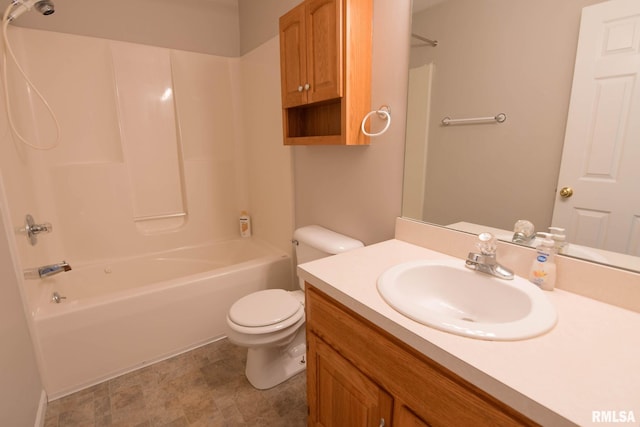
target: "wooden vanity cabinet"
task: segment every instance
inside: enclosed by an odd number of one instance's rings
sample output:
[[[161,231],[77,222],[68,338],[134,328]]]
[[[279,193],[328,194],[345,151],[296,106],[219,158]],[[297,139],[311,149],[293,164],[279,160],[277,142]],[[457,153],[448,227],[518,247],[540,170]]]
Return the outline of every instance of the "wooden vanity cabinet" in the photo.
[[[532,426],[537,424],[435,362],[306,283],[306,305],[308,350],[307,387],[309,410],[308,426],[314,426],[386,427],[463,426]]]
[[[372,14],[372,0],[306,0],[280,18],[279,27],[284,144],[291,145],[332,144],[367,144],[369,140],[359,129],[361,121],[370,109]]]

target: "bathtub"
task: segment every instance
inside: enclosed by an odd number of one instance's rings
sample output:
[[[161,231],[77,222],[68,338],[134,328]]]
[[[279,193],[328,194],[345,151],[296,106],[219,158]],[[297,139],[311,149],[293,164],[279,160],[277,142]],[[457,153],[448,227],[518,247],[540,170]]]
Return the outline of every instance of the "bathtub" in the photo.
[[[140,257],[76,266],[68,259],[74,270],[41,280],[37,285],[42,287],[40,300],[32,310],[38,351],[41,360],[44,386],[50,401],[111,378],[219,339],[225,336],[226,314],[231,304],[239,298],[254,291],[271,288],[292,289],[292,264],[290,256],[253,238],[226,241],[204,246],[186,248]],[[65,298],[58,304],[51,299],[54,292]]]

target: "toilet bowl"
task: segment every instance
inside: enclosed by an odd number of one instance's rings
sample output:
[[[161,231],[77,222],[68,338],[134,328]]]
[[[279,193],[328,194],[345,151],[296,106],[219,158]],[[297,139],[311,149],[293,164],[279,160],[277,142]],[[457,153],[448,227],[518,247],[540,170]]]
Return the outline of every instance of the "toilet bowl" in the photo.
[[[250,383],[257,389],[268,389],[282,382],[305,369],[306,364],[305,355],[306,350],[305,337],[304,293],[300,291],[287,291],[280,289],[270,289],[252,293],[238,300],[231,308],[227,316],[228,338],[234,344],[248,348],[245,373]]]
[[[287,291],[283,289],[268,289],[249,294],[241,298],[232,305],[227,314],[227,336],[230,342],[248,348],[245,374],[250,383],[257,389],[267,389],[277,385],[306,369],[306,346],[304,300],[304,290]],[[299,228],[293,233],[298,263],[306,262],[361,247],[362,242],[316,225]],[[304,283],[299,281],[300,288],[304,289]]]

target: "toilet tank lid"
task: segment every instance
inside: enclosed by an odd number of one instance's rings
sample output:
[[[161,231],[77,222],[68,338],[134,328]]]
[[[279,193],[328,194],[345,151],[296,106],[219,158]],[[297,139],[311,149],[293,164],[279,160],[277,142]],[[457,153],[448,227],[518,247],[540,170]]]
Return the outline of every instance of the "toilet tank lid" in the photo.
[[[329,254],[336,254],[359,248],[365,245],[360,241],[317,225],[310,225],[296,229],[293,236],[295,240]]]

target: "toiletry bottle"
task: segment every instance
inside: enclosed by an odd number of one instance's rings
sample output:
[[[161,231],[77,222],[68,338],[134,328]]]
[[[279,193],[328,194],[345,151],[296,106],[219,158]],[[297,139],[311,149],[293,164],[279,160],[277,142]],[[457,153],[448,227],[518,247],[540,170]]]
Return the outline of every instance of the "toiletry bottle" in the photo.
[[[541,240],[540,244],[536,247],[536,256],[532,264],[529,276],[529,280],[544,290],[550,291],[554,289],[556,277],[556,267],[554,258],[555,254],[554,241],[546,238]]]
[[[247,212],[246,211],[242,211],[240,217],[239,216],[240,233],[241,237],[250,237],[251,235],[251,220]]]
[[[561,253],[562,249],[567,245],[565,230],[564,228],[556,227],[549,227],[549,233],[551,233],[551,237],[554,241],[554,245],[557,253]]]

